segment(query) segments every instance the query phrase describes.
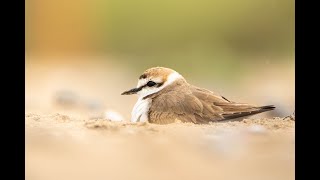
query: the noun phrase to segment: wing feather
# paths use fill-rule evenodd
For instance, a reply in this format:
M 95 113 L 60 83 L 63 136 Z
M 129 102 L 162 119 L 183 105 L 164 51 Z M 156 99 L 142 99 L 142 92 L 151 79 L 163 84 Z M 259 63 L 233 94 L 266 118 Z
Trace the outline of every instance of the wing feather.
M 152 99 L 152 104 L 150 108 L 149 115 L 149 121 L 152 123 L 165 124 L 174 122 L 177 119 L 183 122 L 203 123 L 207 123 L 213 121 L 218 121 L 241 117 L 251 115 L 270 110 L 274 108 L 273 106 L 266 106 L 260 107 L 248 104 L 238 103 L 230 101 L 222 96 L 211 91 L 193 86 L 186 83 L 174 88 L 168 86 L 168 88 L 163 90 L 162 92 L 151 97 Z

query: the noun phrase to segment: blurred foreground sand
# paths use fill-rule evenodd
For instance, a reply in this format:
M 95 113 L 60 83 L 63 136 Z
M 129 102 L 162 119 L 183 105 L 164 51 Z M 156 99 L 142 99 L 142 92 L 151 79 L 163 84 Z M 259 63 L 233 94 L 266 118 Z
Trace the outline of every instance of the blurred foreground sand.
M 266 119 L 246 119 L 241 122 L 214 123 L 207 125 L 197 125 L 186 123 L 178 123 L 167 125 L 158 125 L 146 123 L 133 124 L 128 122 L 113 122 L 101 119 L 90 120 L 56 113 L 43 115 L 31 113 L 26 113 L 26 179 L 38 180 L 43 179 L 49 180 L 54 179 L 66 180 L 75 179 L 79 180 L 86 179 L 116 179 L 125 180 L 130 179 L 134 180 L 165 179 L 211 179 L 278 180 L 294 179 L 294 147 L 295 143 L 294 132 L 295 122 L 288 119 L 284 120 L 280 118 Z

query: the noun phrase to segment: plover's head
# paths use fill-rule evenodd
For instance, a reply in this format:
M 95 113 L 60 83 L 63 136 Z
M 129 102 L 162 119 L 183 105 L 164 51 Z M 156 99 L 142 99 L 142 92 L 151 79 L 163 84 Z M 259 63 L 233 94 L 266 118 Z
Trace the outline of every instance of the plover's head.
M 127 95 L 136 94 L 140 97 L 144 97 L 157 92 L 161 90 L 175 81 L 179 79 L 184 79 L 179 73 L 171 69 L 163 67 L 152 67 L 154 68 L 147 69 L 139 78 L 137 87 L 127 91 L 124 92 L 120 95 Z

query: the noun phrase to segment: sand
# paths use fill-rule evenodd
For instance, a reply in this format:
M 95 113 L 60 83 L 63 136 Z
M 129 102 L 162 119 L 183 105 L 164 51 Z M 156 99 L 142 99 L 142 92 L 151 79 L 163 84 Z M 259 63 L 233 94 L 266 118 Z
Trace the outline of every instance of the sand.
M 294 171 L 295 121 L 289 118 L 268 118 L 258 119 L 250 118 L 242 121 L 215 123 L 204 125 L 199 125 L 188 123 L 177 123 L 166 125 L 159 125 L 147 123 L 114 122 L 104 119 L 92 119 L 57 113 L 47 114 L 28 113 L 25 115 L 26 121 L 26 179 L 31 180 L 70 179 L 121 180 L 129 180 L 192 179 L 215 179 L 278 180 L 294 179 Z

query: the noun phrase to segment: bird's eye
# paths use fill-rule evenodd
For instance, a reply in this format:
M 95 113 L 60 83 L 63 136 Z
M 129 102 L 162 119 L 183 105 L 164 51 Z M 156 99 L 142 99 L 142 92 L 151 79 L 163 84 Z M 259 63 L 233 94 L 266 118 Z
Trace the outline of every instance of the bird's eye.
M 152 81 L 148 81 L 147 85 L 148 87 L 152 87 L 152 86 L 156 85 L 156 83 Z

